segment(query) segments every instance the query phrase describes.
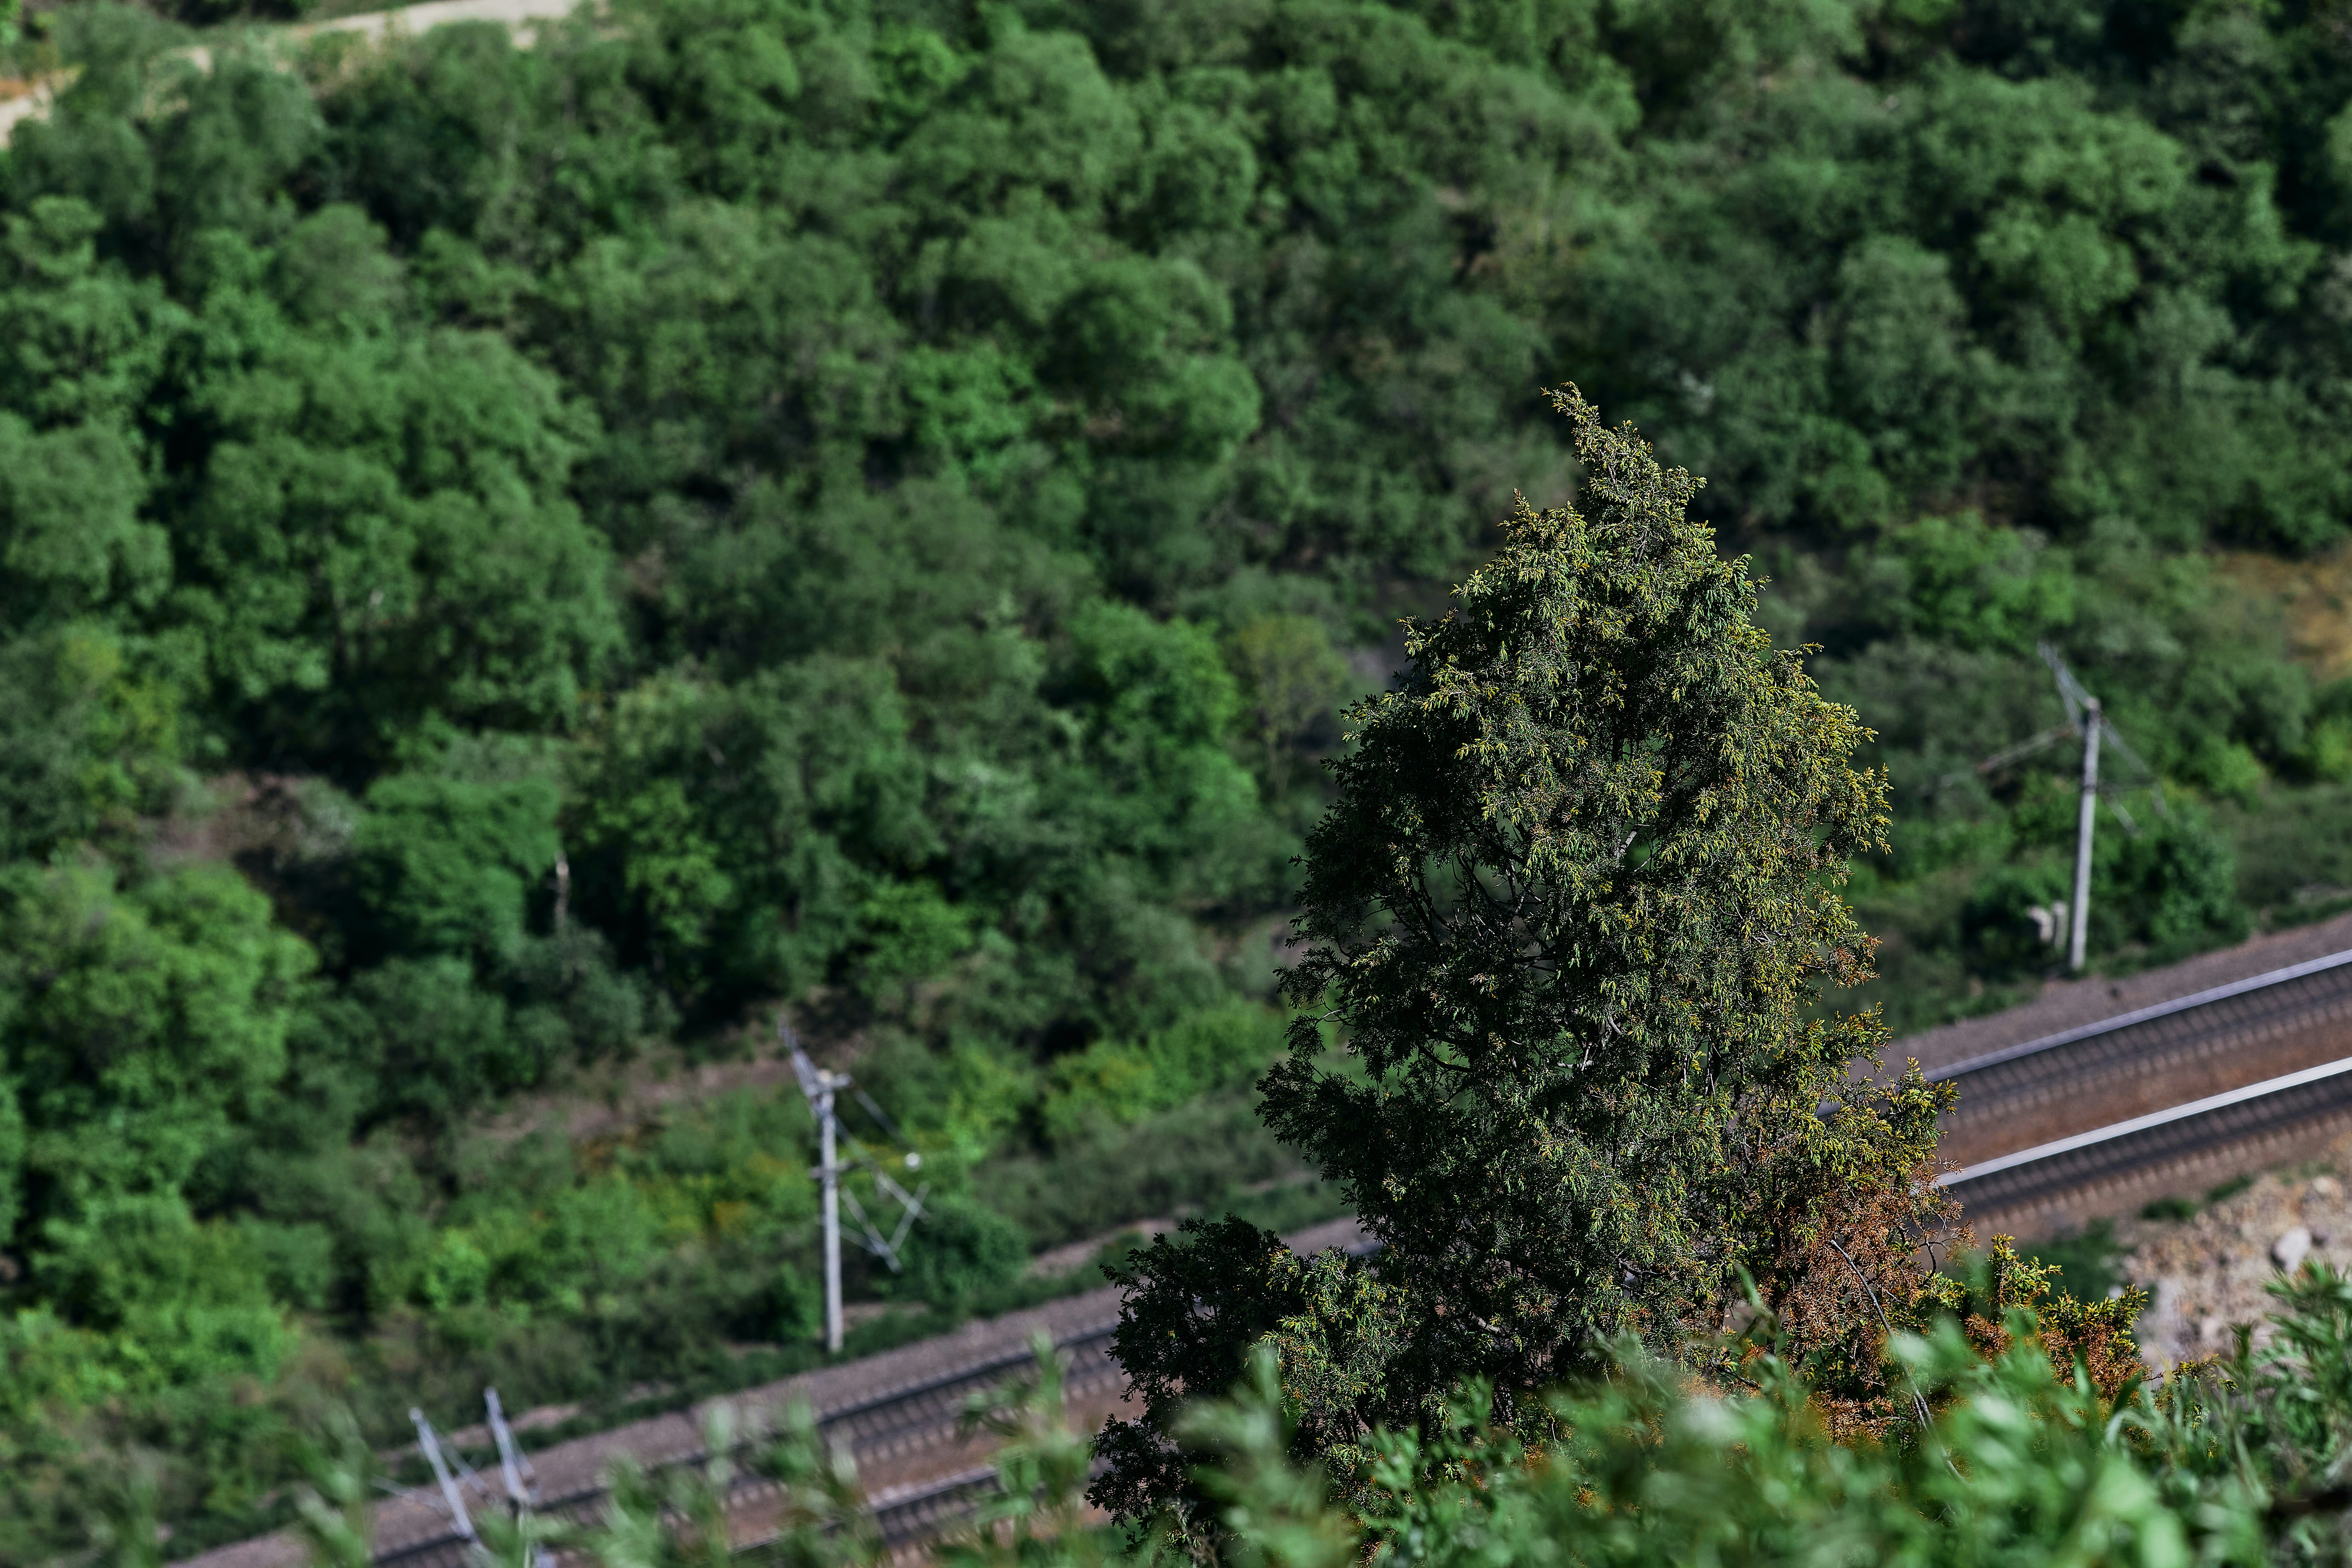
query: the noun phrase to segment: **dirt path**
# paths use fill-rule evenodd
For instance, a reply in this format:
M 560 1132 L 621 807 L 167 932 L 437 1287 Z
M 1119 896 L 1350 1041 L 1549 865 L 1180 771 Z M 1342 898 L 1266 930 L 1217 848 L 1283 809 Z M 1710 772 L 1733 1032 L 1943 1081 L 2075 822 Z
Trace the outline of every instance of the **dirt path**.
M 353 33 L 377 42 L 398 34 L 413 36 L 451 22 L 485 21 L 505 24 L 526 46 L 533 40 L 538 24 L 570 16 L 583 0 L 427 0 L 425 4 L 269 29 L 269 36 L 297 42 L 329 34 Z M 47 113 L 57 93 L 70 83 L 73 74 L 69 69 L 30 79 L 0 79 L 0 147 L 5 146 L 16 124 Z M 201 63 L 207 58 L 207 50 L 198 45 L 188 52 Z
M 454 21 L 488 21 L 505 24 L 528 44 L 539 23 L 566 17 L 576 8 L 580 0 L 429 0 L 421 4 L 393 10 L 366 13 L 312 23 L 299 24 L 283 29 L 286 37 L 300 39 L 333 33 L 356 33 L 376 41 L 398 32 L 415 35 Z

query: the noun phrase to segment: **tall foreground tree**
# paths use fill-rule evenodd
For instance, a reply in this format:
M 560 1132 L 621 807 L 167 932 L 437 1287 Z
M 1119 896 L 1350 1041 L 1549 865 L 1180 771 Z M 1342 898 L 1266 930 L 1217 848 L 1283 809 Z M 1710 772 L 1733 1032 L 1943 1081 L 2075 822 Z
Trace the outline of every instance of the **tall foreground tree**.
M 1275 1237 L 1234 1220 L 1157 1244 L 1131 1270 L 1118 1352 L 1145 1399 L 1145 1415 L 1108 1428 L 1102 1501 L 1132 1517 L 1180 1494 L 1184 1461 L 1166 1439 L 1177 1399 L 1227 1385 L 1253 1341 L 1276 1343 L 1304 1447 L 1345 1466 L 1370 1425 L 1427 1423 L 1467 1378 L 1491 1381 L 1505 1419 L 1542 1419 L 1528 1392 L 1596 1369 L 1622 1335 L 1683 1354 L 1706 1340 L 1747 1268 L 1811 1343 L 1845 1342 L 1849 1394 L 1864 1405 L 1887 1393 L 1873 1370 L 1886 1313 L 1913 1310 L 1927 1284 L 1916 1247 L 1949 1217 L 1926 1175 L 1942 1096 L 1916 1076 L 1866 1090 L 1846 1081 L 1849 1062 L 1874 1059 L 1884 1034 L 1874 1017 L 1818 1011 L 1822 991 L 1865 980 L 1872 945 L 1838 891 L 1850 857 L 1883 843 L 1885 782 L 1848 765 L 1867 732 L 1754 623 L 1756 585 L 1685 510 L 1700 481 L 1660 466 L 1630 426 L 1612 431 L 1571 387 L 1554 393 L 1585 472 L 1581 510 L 1535 511 L 1520 500 L 1500 553 L 1469 577 L 1443 621 L 1410 630 L 1405 681 L 1352 711 L 1356 748 L 1337 764 L 1338 800 L 1309 838 L 1298 930 L 1308 949 L 1284 984 L 1299 1007 L 1289 1056 L 1265 1079 L 1263 1115 L 1349 1195 L 1380 1251 L 1374 1259 L 1293 1258 Z

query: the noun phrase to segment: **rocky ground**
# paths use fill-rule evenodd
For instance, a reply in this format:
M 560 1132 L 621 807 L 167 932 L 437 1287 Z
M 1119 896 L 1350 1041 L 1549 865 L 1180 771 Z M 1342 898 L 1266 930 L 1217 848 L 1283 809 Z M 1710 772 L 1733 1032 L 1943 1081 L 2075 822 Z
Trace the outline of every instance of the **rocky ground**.
M 2352 1272 L 2352 1196 L 2347 1196 L 2347 1181 L 2352 1179 L 2352 1136 L 2334 1145 L 2327 1158 L 2290 1172 L 2262 1175 L 2248 1187 L 2178 1220 L 2143 1216 L 2118 1222 L 2116 1235 L 2125 1252 L 2117 1267 L 2122 1278 L 2148 1287 L 2154 1300 L 2139 1328 L 2143 1353 L 2157 1370 L 2229 1348 L 2232 1324 L 2260 1323 L 2273 1303 L 2266 1289 L 2308 1257 Z

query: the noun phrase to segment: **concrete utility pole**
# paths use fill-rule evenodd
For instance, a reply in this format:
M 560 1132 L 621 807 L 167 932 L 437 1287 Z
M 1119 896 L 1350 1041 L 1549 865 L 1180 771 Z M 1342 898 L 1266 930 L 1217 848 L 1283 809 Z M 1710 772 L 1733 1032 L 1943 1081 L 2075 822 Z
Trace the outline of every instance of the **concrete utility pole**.
M 822 1219 L 825 1301 L 825 1331 L 827 1351 L 837 1353 L 843 1347 L 844 1320 L 839 1216 L 839 1178 L 843 1170 L 836 1158 L 837 1119 L 834 1110 L 836 1084 L 832 1074 L 824 1074 L 820 1115 L 821 1128 L 820 1155 L 823 1187 Z
M 538 1500 L 535 1480 L 528 1458 L 521 1455 L 504 1414 L 496 1388 L 484 1389 L 488 1422 L 499 1458 L 502 1479 L 513 1516 L 519 1526 L 529 1518 Z M 530 1541 L 526 1531 L 526 1541 L 530 1542 L 533 1568 L 556 1568 L 553 1557 L 545 1546 Z
M 2072 909 L 2069 912 L 2069 971 L 2077 973 L 2084 967 L 2089 910 L 2093 842 L 2097 796 L 2099 749 L 2103 725 L 2101 703 L 2095 698 L 2085 698 L 2082 728 L 2084 744 L 2078 812 L 2078 831 Z
M 1937 787 L 1960 782 L 1970 773 L 1986 775 L 2074 735 L 2084 741 L 2073 902 L 2034 907 L 2028 911 L 2045 943 L 2067 947 L 2069 972 L 2080 972 L 2085 965 L 2095 822 L 2099 785 L 2098 773 L 2103 737 L 2130 766 L 2146 778 L 2158 816 L 2168 815 L 2161 780 L 2104 718 L 2102 703 L 2084 689 L 2053 647 L 2044 641 L 2038 651 L 2053 674 L 2068 721 L 1984 759 L 1972 768 L 1944 775 Z M 2119 797 L 2108 803 L 2125 831 L 2136 838 L 2139 830 Z
M 509 1500 L 518 1509 L 529 1507 L 532 1500 L 524 1478 L 524 1465 L 505 1416 L 496 1388 L 486 1388 L 484 1392 L 488 1422 L 499 1454 L 502 1480 Z
M 898 1203 L 902 1212 L 894 1234 L 886 1237 L 853 1193 L 841 1188 L 840 1177 L 853 1167 L 840 1159 L 836 1143 L 841 1135 L 835 1104 L 837 1091 L 853 1087 L 851 1077 L 818 1068 L 801 1047 L 793 1030 L 779 1019 L 779 1037 L 789 1051 L 800 1086 L 820 1127 L 820 1164 L 812 1172 L 823 1184 L 823 1238 L 826 1303 L 826 1341 L 828 1351 L 839 1352 L 843 1339 L 840 1205 L 846 1201 L 863 1233 L 862 1245 L 897 1273 L 903 1268 L 898 1251 L 915 1220 L 921 1217 L 928 1184 L 910 1194 L 850 1138 L 857 1166 L 869 1171 L 877 1187 Z M 887 1131 L 895 1132 L 895 1125 L 864 1090 L 855 1090 L 859 1100 Z M 920 1169 L 920 1153 L 909 1150 L 902 1160 L 907 1170 Z
M 419 1446 L 428 1461 L 451 1517 L 455 1531 L 460 1539 L 472 1542 L 476 1538 L 457 1482 L 451 1471 L 433 1427 L 419 1408 L 412 1407 L 409 1415 L 417 1434 Z
M 840 1178 L 845 1168 L 837 1160 L 837 1120 L 835 1110 L 836 1091 L 849 1084 L 849 1078 L 817 1068 L 801 1047 L 793 1032 L 779 1022 L 779 1034 L 787 1047 L 803 1091 L 819 1125 L 821 1162 L 814 1173 L 822 1184 L 822 1224 L 825 1306 L 825 1340 L 827 1351 L 836 1352 L 842 1348 L 844 1333 L 839 1213 Z

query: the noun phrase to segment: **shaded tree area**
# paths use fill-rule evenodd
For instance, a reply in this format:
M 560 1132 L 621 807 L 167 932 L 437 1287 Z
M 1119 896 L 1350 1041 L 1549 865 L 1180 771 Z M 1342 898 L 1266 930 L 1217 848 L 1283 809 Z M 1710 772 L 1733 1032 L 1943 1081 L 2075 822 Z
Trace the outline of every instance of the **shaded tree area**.
M 1727 1310 L 1752 1291 L 1815 1364 L 1834 1426 L 1880 1433 L 1900 1406 L 1885 1338 L 1960 1304 L 1948 1277 L 1958 1205 L 1933 1185 L 1937 1115 L 1953 1098 L 1911 1068 L 1863 1088 L 1849 1064 L 1879 1065 L 1884 1029 L 1872 1014 L 1804 1017 L 1817 994 L 1866 979 L 1868 944 L 1841 891 L 1852 858 L 1885 843 L 1885 777 L 1849 765 L 1863 729 L 1754 624 L 1755 586 L 1686 510 L 1701 486 L 1567 388 L 1553 391 L 1586 477 L 1575 507 L 1536 511 L 1521 501 L 1496 555 L 1467 577 L 1443 619 L 1410 625 L 1401 687 L 1349 710 L 1357 746 L 1335 764 L 1336 801 L 1307 839 L 1291 1053 L 1261 1080 L 1266 1122 L 1342 1190 L 1377 1250 L 1297 1259 L 1277 1237 L 1232 1218 L 1162 1238 L 1114 1275 L 1126 1289 L 1115 1349 L 1143 1408 L 1105 1426 L 1106 1477 L 1090 1495 L 1120 1519 L 1200 1512 L 1177 1402 L 1224 1392 L 1251 1343 L 1272 1347 L 1299 1419 L 1292 1446 L 1339 1478 L 1361 1476 L 1379 1429 L 1442 1431 L 1465 1396 L 1538 1445 L 1561 1437 L 1542 1410 L 1546 1388 L 1605 1373 L 1630 1341 L 1705 1368 Z
M 1346 700 L 1388 683 L 1392 628 L 1494 552 L 1515 490 L 1558 504 L 1580 473 L 1537 391 L 1564 376 L 1708 481 L 1693 513 L 1769 578 L 1759 620 L 1876 734 L 1856 759 L 1888 769 L 1893 824 L 1852 885 L 1898 1030 L 2012 996 L 2046 966 L 2022 910 L 2063 892 L 2070 758 L 1979 777 L 1969 764 L 2059 719 L 2036 644 L 2063 651 L 2169 789 L 2102 833 L 2094 951 L 2137 963 L 2326 908 L 2352 884 L 2352 700 L 2319 623 L 2281 610 L 2275 571 L 2329 572 L 2352 510 L 2352 37 L 2339 6 L 1890 3 L 933 5 L 660 0 L 538 34 L 452 26 L 376 50 L 329 38 L 288 68 L 264 39 L 213 32 L 199 70 L 172 25 L 121 9 L 51 12 L 11 47 L 17 67 L 80 74 L 0 155 L 0 995 L 12 1527 L 44 1552 L 69 1536 L 82 1445 L 137 1440 L 176 1456 L 163 1490 L 188 1547 L 249 1525 L 290 1463 L 275 1445 L 308 1387 L 373 1400 L 389 1442 L 420 1379 L 569 1401 L 709 1371 L 716 1344 L 787 1344 L 807 1326 L 805 1115 L 766 1088 L 592 1125 L 530 1120 L 542 1097 L 656 1059 L 725 1058 L 785 1005 L 889 1104 L 939 1174 L 943 1218 L 908 1289 L 967 1302 L 1050 1244 L 1292 1173 L 1248 1118 L 1249 1086 L 1280 1052 L 1268 973 Z

